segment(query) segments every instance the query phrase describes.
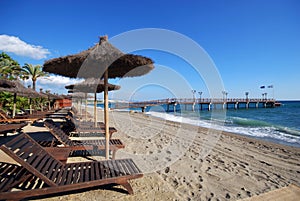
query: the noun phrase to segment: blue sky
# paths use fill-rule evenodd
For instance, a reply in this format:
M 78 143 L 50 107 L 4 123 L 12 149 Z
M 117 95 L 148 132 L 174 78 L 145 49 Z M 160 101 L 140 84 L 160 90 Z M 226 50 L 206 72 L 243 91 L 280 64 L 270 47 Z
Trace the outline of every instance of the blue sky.
M 254 98 L 261 97 L 262 93 L 267 92 L 269 97 L 273 96 L 273 89 L 260 90 L 261 85 L 273 85 L 276 99 L 300 99 L 300 90 L 296 87 L 300 86 L 300 2 L 296 0 L 250 0 L 180 1 L 176 0 L 170 1 L 79 1 L 35 1 L 31 0 L 25 1 L 9 0 L 11 1 L 1 1 L 0 12 L 2 23 L 0 34 L 0 51 L 4 51 L 20 63 L 43 64 L 45 60 L 57 57 L 80 52 L 98 42 L 98 36 L 107 34 L 110 38 L 131 30 L 146 28 L 159 28 L 174 31 L 184 35 L 198 43 L 207 53 L 215 64 L 223 81 L 225 89 L 228 93 L 228 97 L 244 97 L 246 91 L 250 92 L 249 96 Z M 202 79 L 186 69 L 189 64 L 173 55 L 157 51 L 142 51 L 138 53 L 151 58 L 155 61 L 156 67 L 155 71 L 144 78 L 150 80 L 152 74 L 154 84 L 159 81 L 155 80 L 161 72 L 167 73 L 164 67 L 175 71 L 188 81 L 187 86 L 183 88 L 172 86 L 167 86 L 173 90 L 169 93 L 164 87 L 153 87 L 135 88 L 135 99 L 146 99 L 161 98 L 173 96 L 192 98 L 191 88 L 203 92 L 202 98 L 210 96 Z M 75 81 L 66 78 L 50 77 L 54 80 L 39 81 L 37 86 L 46 89 L 51 89 L 52 92 L 65 93 L 64 85 Z M 171 83 L 177 83 L 178 76 L 161 76 Z M 126 79 L 110 81 L 122 85 L 127 85 Z M 126 88 L 122 87 L 117 98 L 123 98 Z M 128 82 L 132 82 L 132 77 Z

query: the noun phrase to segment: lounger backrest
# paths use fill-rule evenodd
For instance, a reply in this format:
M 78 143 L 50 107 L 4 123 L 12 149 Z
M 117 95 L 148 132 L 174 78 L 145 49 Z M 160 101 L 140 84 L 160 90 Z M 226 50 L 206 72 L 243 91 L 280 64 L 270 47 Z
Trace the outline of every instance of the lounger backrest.
M 72 146 L 72 142 L 69 138 L 64 132 L 63 130 L 62 130 L 51 122 L 47 121 L 44 122 L 44 123 L 46 127 L 48 127 L 50 131 L 57 139 L 59 141 L 66 146 Z
M 57 176 L 64 166 L 61 162 L 57 160 L 50 154 L 46 151 L 28 135 L 23 133 L 1 146 L 0 149 L 13 158 L 17 162 L 26 169 L 33 174 L 44 181 L 44 182 L 50 186 L 56 186 L 55 181 Z
M 5 112 L 1 109 L 0 110 L 0 116 L 3 117 L 1 118 L 5 120 L 9 119 L 9 118 Z

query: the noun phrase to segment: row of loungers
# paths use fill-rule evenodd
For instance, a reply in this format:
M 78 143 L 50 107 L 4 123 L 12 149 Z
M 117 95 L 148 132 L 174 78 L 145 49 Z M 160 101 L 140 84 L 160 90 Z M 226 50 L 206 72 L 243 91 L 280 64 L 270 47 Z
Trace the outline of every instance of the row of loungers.
M 69 147 L 72 151 L 69 155 L 76 156 L 76 154 L 72 152 L 75 151 L 81 150 L 82 151 L 87 150 L 87 152 L 76 152 L 79 153 L 84 153 L 89 154 L 88 151 L 103 150 L 105 150 L 105 139 L 93 140 L 71 140 L 69 137 L 62 129 L 55 125 L 53 121 L 45 120 L 44 124 L 49 130 L 52 135 L 65 147 Z M 110 139 L 110 149 L 113 153 L 112 155 L 112 159 L 115 159 L 115 154 L 118 149 L 125 148 L 125 145 L 118 139 Z M 45 144 L 45 142 L 38 142 L 41 144 Z M 60 148 L 58 147 L 57 146 L 58 153 Z
M 27 122 L 32 123 L 36 121 L 40 120 L 44 118 L 48 115 L 53 113 L 55 111 L 43 111 L 45 112 L 40 111 L 36 111 L 36 112 L 32 114 L 18 115 L 13 118 L 12 118 L 5 113 L 1 108 L 0 110 L 0 123 L 14 123 Z
M 5 138 L 6 136 L 7 138 L 7 134 L 10 133 L 19 132 L 23 127 L 27 125 L 27 123 L 23 122 L 21 123 L 10 123 L 0 124 L 0 134 L 3 134 Z
M 51 120 L 49 120 L 49 115 L 43 123 L 54 137 L 52 141 L 37 141 L 33 139 L 25 133 L 21 133 L 9 141 L 3 144 L 0 149 L 17 163 L 12 164 L 0 160 L 0 200 L 18 200 L 28 198 L 38 198 L 41 196 L 70 192 L 76 190 L 111 184 L 117 185 L 121 185 L 127 190 L 129 194 L 133 194 L 133 190 L 128 182 L 129 180 L 142 177 L 143 175 L 132 159 L 115 159 L 115 154 L 117 150 L 126 146 L 118 139 L 110 139 L 110 150 L 112 153 L 112 160 L 107 160 L 87 162 L 70 163 L 66 163 L 68 157 L 73 156 L 84 156 L 97 154 L 105 149 L 105 140 L 71 140 L 66 132 L 65 132 Z

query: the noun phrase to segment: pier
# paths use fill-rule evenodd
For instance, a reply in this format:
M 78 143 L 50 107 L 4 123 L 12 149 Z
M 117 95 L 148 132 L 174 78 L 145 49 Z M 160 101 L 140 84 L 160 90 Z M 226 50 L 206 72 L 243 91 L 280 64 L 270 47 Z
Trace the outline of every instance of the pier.
M 238 98 L 234 99 L 210 99 L 206 98 L 200 99 L 176 99 L 166 99 L 146 101 L 135 102 L 123 103 L 115 103 L 115 109 L 137 108 L 141 108 L 143 113 L 146 109 L 146 108 L 151 106 L 166 105 L 167 109 L 165 110 L 168 112 L 172 111 L 176 111 L 176 106 L 179 105 L 184 106 L 187 111 L 189 106 L 192 110 L 207 110 L 209 111 L 213 109 L 240 109 L 245 108 L 243 109 L 254 108 L 270 108 L 280 106 L 280 103 L 273 99 L 242 99 Z

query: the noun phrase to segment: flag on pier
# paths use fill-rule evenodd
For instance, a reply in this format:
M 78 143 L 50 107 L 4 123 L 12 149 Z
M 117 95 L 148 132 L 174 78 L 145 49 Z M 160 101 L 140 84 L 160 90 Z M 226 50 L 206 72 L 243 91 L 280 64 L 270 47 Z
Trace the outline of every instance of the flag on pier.
M 273 88 L 273 85 L 269 85 L 268 88 Z
M 260 86 L 261 89 L 264 89 L 266 87 L 264 86 Z

